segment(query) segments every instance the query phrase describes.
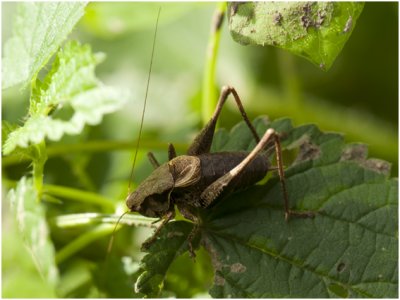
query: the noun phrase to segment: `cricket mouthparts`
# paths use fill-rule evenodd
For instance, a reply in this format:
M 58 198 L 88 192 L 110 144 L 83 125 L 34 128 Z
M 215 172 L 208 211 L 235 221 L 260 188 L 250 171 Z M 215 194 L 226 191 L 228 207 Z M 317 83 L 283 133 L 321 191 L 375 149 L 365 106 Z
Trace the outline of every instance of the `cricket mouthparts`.
M 135 192 L 131 193 L 129 193 L 125 201 L 127 206 L 130 210 L 132 212 L 138 211 L 140 209 L 140 205 L 135 205 L 134 196 Z

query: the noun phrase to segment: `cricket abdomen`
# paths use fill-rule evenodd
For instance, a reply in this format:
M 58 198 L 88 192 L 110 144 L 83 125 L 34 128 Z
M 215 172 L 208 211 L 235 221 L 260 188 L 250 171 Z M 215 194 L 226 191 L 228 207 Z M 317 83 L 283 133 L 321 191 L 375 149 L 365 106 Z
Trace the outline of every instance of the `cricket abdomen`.
M 250 153 L 246 152 L 220 152 L 216 153 L 211 153 L 199 155 L 201 167 L 201 180 L 198 184 L 205 188 L 219 178 L 227 173 L 239 164 Z M 267 156 L 263 154 L 259 154 L 241 173 L 239 173 L 237 177 L 233 179 L 230 185 L 230 189 L 237 190 L 235 189 L 244 188 L 253 185 L 264 178 L 269 168 L 269 164 Z
M 179 156 L 170 161 L 170 169 L 177 183 L 170 196 L 178 206 L 201 207 L 203 206 L 200 200 L 200 196 L 205 189 L 217 180 L 237 166 L 248 156 L 249 152 L 220 152 L 216 153 L 208 153 L 195 156 Z M 236 176 L 231 181 L 220 196 L 223 197 L 237 190 L 245 188 L 253 185 L 264 178 L 269 168 L 268 157 L 264 154 L 260 154 Z M 180 180 L 180 178 L 185 178 L 185 180 Z M 188 176 L 189 173 L 193 173 L 192 175 Z

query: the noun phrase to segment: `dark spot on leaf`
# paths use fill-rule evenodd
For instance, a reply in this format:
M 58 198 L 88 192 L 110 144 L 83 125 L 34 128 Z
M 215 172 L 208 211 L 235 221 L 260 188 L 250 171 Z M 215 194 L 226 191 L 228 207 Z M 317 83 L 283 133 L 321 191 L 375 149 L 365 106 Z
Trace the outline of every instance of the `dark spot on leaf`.
M 246 266 L 242 265 L 244 264 L 239 263 L 235 263 L 230 266 L 230 271 L 233 273 L 242 273 L 246 271 Z
M 222 277 L 218 275 L 215 275 L 215 277 L 214 281 L 215 285 L 221 286 L 225 285 L 225 279 Z
M 391 163 L 378 159 L 371 158 L 367 160 L 368 150 L 367 146 L 363 144 L 352 144 L 345 148 L 342 153 L 341 157 L 341 161 L 353 161 L 357 162 L 362 166 L 368 169 L 384 174 L 389 175 L 391 168 Z
M 307 29 L 311 26 L 313 25 L 313 23 L 309 17 L 305 15 L 303 16 L 301 16 L 300 21 L 301 19 L 302 26 Z
M 282 15 L 278 12 L 276 12 L 273 16 L 273 24 L 276 25 L 281 25 L 282 17 Z
M 346 264 L 342 262 L 338 264 L 336 269 L 338 273 L 339 273 L 343 272 L 346 267 Z
M 344 149 L 341 156 L 341 160 L 344 161 L 362 161 L 366 160 L 368 152 L 368 147 L 364 144 L 355 144 L 345 147 Z
M 295 162 L 298 162 L 308 160 L 313 160 L 319 157 L 320 155 L 320 148 L 316 145 L 308 141 L 306 141 L 302 143 L 299 148 L 299 152 L 296 158 Z
M 307 29 L 311 26 L 314 26 L 314 23 L 311 17 L 311 6 L 314 4 L 310 2 L 308 2 L 302 7 L 303 13 L 303 14 L 300 18 L 301 23 L 303 27 Z
M 315 26 L 318 28 L 322 25 L 324 21 L 326 16 L 326 12 L 323 10 L 318 10 L 317 14 L 317 18 L 315 22 Z
M 383 160 L 371 158 L 362 163 L 362 164 L 365 168 L 370 169 L 382 174 L 389 175 L 390 173 L 391 167 L 391 163 L 388 162 Z
M 311 2 L 307 2 L 302 8 L 303 12 L 307 15 L 311 13 L 311 6 L 314 4 Z

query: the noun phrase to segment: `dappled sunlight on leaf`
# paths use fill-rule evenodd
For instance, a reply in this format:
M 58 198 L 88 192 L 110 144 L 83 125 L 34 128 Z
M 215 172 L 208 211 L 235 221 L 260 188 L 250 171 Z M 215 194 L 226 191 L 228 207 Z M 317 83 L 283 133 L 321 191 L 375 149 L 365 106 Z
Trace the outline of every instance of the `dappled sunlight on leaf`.
M 23 2 L 18 7 L 18 12 L 14 22 L 13 37 L 7 41 L 4 47 L 4 56 L 2 66 L 2 89 L 6 88 L 19 84 L 27 85 L 31 80 L 35 78 L 40 70 L 48 61 L 58 48 L 77 22 L 83 15 L 86 2 L 55 2 L 51 3 L 33 2 Z
M 344 2 L 250 2 L 246 3 L 232 3 L 228 13 L 230 30 L 233 38 L 238 42 L 244 44 L 270 45 L 282 48 L 295 54 L 306 58 L 322 69 L 326 70 L 330 68 L 333 62 L 342 49 L 349 37 L 363 8 L 364 4 L 360 2 L 356 3 Z
M 77 42 L 70 42 L 59 52 L 51 70 L 42 82 L 38 81 L 32 93 L 29 112 L 30 116 L 23 126 L 10 133 L 4 145 L 3 150 L 5 154 L 10 154 L 16 147 L 27 148 L 30 143 L 37 144 L 47 138 L 56 142 L 65 134 L 75 135 L 80 133 L 86 124 L 95 125 L 100 123 L 104 114 L 113 112 L 121 108 L 128 98 L 128 92 L 103 85 L 95 76 L 94 71 L 96 65 L 103 59 L 103 55 L 92 54 L 89 45 L 80 46 Z M 73 116 L 68 120 L 53 119 L 52 113 L 63 110 L 64 106 L 73 108 Z

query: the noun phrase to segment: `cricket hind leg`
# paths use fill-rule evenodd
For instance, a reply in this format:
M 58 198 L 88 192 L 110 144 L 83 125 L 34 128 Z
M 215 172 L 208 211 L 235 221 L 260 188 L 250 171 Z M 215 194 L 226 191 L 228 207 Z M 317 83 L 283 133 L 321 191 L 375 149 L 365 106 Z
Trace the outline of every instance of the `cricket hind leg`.
M 257 133 L 253 125 L 248 118 L 238 94 L 234 88 L 229 86 L 225 86 L 221 89 L 221 93 L 218 101 L 217 106 L 212 117 L 202 130 L 196 137 L 190 146 L 187 152 L 188 155 L 197 155 L 205 153 L 209 153 L 211 146 L 214 134 L 216 123 L 223 107 L 229 95 L 232 94 L 239 110 L 246 124 L 249 128 L 257 143 L 261 140 Z
M 305 217 L 314 217 L 314 212 L 299 212 L 290 210 L 289 206 L 288 197 L 284 175 L 280 141 L 279 136 L 273 128 L 269 128 L 265 133 L 261 140 L 243 161 L 227 173 L 212 183 L 201 193 L 200 198 L 201 203 L 204 208 L 208 207 L 223 191 L 230 183 L 230 182 L 244 170 L 268 144 L 273 139 L 275 147 L 277 166 L 283 196 L 285 213 L 285 219 L 288 220 L 290 216 Z
M 306 218 L 313 218 L 315 217 L 315 213 L 311 211 L 297 211 L 291 210 L 289 206 L 288 195 L 286 186 L 286 182 L 283 168 L 283 164 L 281 146 L 279 136 L 276 132 L 273 135 L 275 147 L 275 150 L 277 166 L 278 173 L 284 200 L 285 218 L 286 221 L 288 221 L 290 217 L 290 216 Z

